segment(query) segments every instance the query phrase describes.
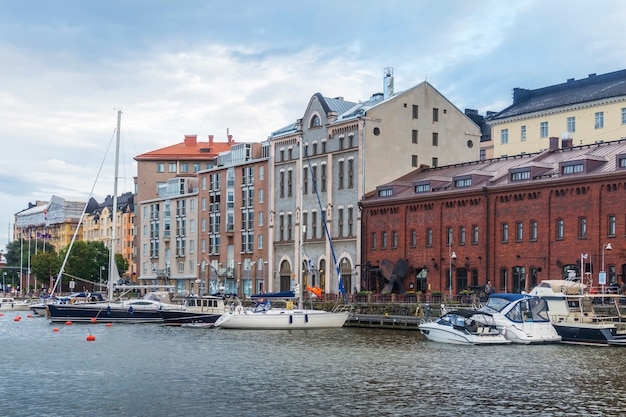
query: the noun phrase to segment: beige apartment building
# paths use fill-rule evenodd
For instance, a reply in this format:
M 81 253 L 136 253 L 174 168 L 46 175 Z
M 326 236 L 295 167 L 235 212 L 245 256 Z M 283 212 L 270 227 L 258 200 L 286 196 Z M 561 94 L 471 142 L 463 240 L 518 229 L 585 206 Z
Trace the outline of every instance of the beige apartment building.
M 272 133 L 270 158 L 271 184 L 269 267 L 271 272 L 268 291 L 294 290 L 301 274 L 303 284 L 321 288 L 327 294 L 338 294 L 340 287 L 349 293 L 362 289 L 361 226 L 359 202 L 366 193 L 423 165 L 438 166 L 479 160 L 481 131 L 479 126 L 426 81 L 399 93 L 394 92 L 394 80 L 392 68 L 386 68 L 383 74 L 383 93 L 373 94 L 367 101 L 350 102 L 341 97 L 329 98 L 318 93 L 311 97 L 302 117 L 295 122 Z
M 488 118 L 488 122 L 491 126 L 491 141 L 481 143 L 481 159 L 537 152 L 556 147 L 567 147 L 606 142 L 626 137 L 626 69 L 601 75 L 591 74 L 586 78 L 578 80 L 569 79 L 564 83 L 532 90 L 519 88 L 514 88 L 514 96 L 512 105 Z

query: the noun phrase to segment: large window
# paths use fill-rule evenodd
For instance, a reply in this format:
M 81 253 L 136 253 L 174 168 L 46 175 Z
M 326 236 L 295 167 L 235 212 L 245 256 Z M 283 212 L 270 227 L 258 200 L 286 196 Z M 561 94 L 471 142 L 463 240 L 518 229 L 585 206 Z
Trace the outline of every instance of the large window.
M 564 238 L 564 220 L 560 218 L 556 220 L 555 231 L 555 236 L 557 240 L 560 240 Z
M 525 125 L 522 125 L 520 131 L 520 141 L 522 142 L 526 142 L 527 134 L 527 129 Z
M 502 224 L 501 235 L 501 241 L 504 243 L 508 242 L 509 236 L 509 230 L 507 222 Z
M 602 129 L 604 126 L 604 112 L 596 112 L 595 115 L 595 129 Z
M 501 144 L 508 144 L 508 129 L 502 129 L 501 132 Z
M 576 126 L 575 117 L 568 117 L 567 120 L 567 132 L 575 132 L 576 130 Z
M 540 137 L 543 138 L 547 138 L 548 136 L 548 122 L 541 122 L 540 125 Z
M 583 238 L 581 239 L 587 238 L 587 218 L 585 217 L 580 217 L 579 220 L 579 238 Z

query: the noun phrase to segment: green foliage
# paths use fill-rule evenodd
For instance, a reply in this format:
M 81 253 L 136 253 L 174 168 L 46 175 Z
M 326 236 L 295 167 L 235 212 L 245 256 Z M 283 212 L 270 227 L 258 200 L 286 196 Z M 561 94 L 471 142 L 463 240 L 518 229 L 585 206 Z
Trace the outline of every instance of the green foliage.
M 59 257 L 57 253 L 47 252 L 41 252 L 31 257 L 31 272 L 38 281 L 48 284 L 50 277 L 56 277 L 61 266 L 62 261 Z
M 6 249 L 7 249 L 6 254 L 7 265 L 14 266 L 18 266 L 22 265 L 26 268 L 28 264 L 29 252 L 30 249 L 31 263 L 34 255 L 44 252 L 51 253 L 55 253 L 55 247 L 48 242 L 41 239 L 31 239 L 30 242 L 27 240 L 20 241 L 16 240 L 7 244 Z M 22 259 L 20 263 L 20 255 L 22 255 Z
M 115 256 L 115 260 L 120 276 L 123 276 L 124 274 L 128 269 L 129 265 L 129 261 L 124 258 L 122 254 L 116 253 Z
M 108 250 L 102 242 L 92 242 L 76 241 L 72 246 L 64 271 L 66 274 L 86 279 L 97 280 L 101 272 L 99 267 L 108 265 Z M 65 248 L 60 255 L 61 259 L 64 259 L 67 251 Z M 68 277 L 62 277 L 65 283 L 71 279 Z

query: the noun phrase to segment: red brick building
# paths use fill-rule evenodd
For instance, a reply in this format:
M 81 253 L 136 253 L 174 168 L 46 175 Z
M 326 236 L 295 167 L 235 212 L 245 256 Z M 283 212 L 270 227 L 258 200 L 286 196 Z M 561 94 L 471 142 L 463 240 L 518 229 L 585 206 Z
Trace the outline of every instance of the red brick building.
M 469 287 L 478 293 L 489 279 L 498 291 L 519 292 L 530 289 L 544 279 L 556 279 L 574 274 L 580 277 L 582 264 L 585 282 L 598 287 L 602 269 L 606 271 L 606 286 L 621 282 L 626 274 L 626 140 L 574 147 L 566 140 L 560 149 L 555 138 L 547 151 L 433 168 L 423 167 L 390 183 L 382 185 L 364 197 L 362 204 L 363 238 L 361 266 L 361 288 L 378 292 L 392 279 L 400 283 L 402 289 L 429 292 L 437 291 L 455 296 Z

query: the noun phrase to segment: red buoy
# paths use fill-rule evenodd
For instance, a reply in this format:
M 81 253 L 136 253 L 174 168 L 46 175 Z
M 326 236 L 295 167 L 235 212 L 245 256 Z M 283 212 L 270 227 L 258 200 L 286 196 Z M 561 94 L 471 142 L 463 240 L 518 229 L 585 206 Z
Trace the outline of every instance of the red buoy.
M 33 315 L 29 314 L 28 313 L 27 318 L 33 318 Z
M 86 337 L 86 341 L 95 341 L 95 336 L 91 334 Z
M 112 323 L 107 323 L 106 325 L 109 327 L 113 326 L 112 325 Z
M 68 322 L 67 320 L 65 324 L 68 325 L 72 325 L 72 322 L 68 320 Z
M 21 320 L 21 316 L 15 316 L 13 320 L 16 321 L 16 322 Z
M 59 328 L 55 327 L 55 329 L 54 327 L 52 331 L 55 332 L 59 332 Z
M 89 320 L 93 323 L 96 323 L 97 319 L 94 317 L 93 317 Z

